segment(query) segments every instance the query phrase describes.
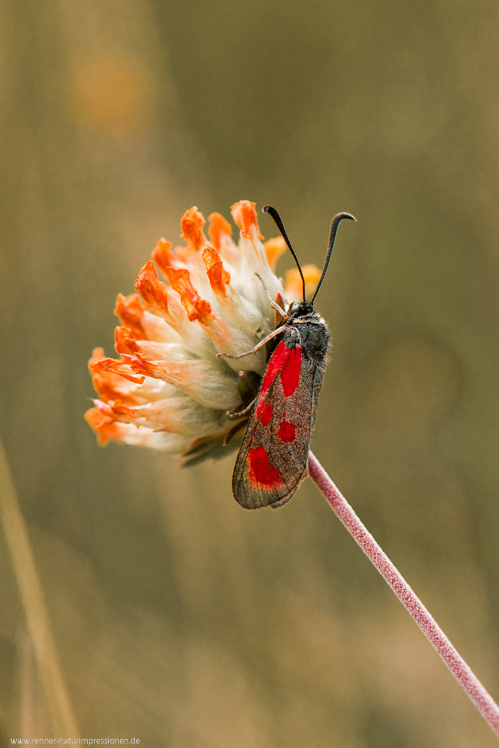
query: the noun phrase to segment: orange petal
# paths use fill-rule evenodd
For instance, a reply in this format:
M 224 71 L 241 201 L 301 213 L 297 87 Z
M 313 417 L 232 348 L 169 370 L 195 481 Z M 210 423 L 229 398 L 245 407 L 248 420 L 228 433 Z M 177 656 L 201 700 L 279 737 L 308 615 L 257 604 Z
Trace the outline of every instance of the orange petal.
M 94 400 L 95 407 L 102 417 L 113 421 L 120 420 L 123 422 L 129 422 L 134 419 L 136 415 L 134 409 L 120 402 L 113 402 L 105 403 L 98 400 Z
M 112 417 L 101 412 L 98 408 L 94 407 L 86 411 L 84 418 L 96 434 L 98 442 L 101 446 L 105 446 L 110 440 L 122 441 L 119 437 L 120 430 L 120 426 L 114 421 Z
M 232 215 L 236 224 L 240 229 L 242 236 L 248 239 L 253 239 L 252 229 L 255 229 L 259 239 L 263 239 L 258 226 L 257 215 L 255 207 L 256 203 L 246 200 L 242 200 L 231 206 Z
M 124 353 L 133 354 L 139 352 L 139 348 L 137 345 L 133 336 L 128 328 L 124 327 L 115 327 L 115 348 L 117 353 L 124 354 Z
M 95 347 L 92 352 L 92 356 L 89 362 L 89 363 L 93 363 L 94 361 L 98 361 L 104 358 L 105 358 L 104 351 L 105 350 L 101 347 Z
M 202 299 L 194 288 L 190 280 L 190 275 L 187 270 L 170 268 L 168 270 L 168 276 L 173 289 L 179 293 L 183 305 L 190 321 L 198 320 L 205 323 L 207 319 L 212 314 L 210 305 L 208 301 Z
M 138 278 L 135 282 L 136 289 L 140 294 L 146 303 L 149 304 L 161 312 L 168 313 L 168 299 L 167 288 L 165 284 L 159 281 L 153 261 L 148 261 L 141 270 Z
M 281 235 L 280 237 L 273 238 L 263 243 L 269 265 L 272 271 L 274 272 L 276 267 L 277 261 L 282 254 L 286 251 L 286 244 L 284 239 Z
M 112 400 L 120 399 L 121 395 L 114 386 L 112 382 L 109 382 L 104 373 L 97 370 L 91 371 L 93 387 L 101 399 L 106 402 Z
M 175 246 L 173 251 L 176 257 L 182 262 L 188 265 L 192 262 L 192 251 L 189 247 L 181 246 Z
M 227 295 L 226 288 L 230 281 L 231 277 L 229 273 L 224 268 L 222 260 L 219 253 L 215 249 L 208 247 L 204 250 L 202 255 L 206 268 L 211 287 L 214 292 L 224 297 Z
M 165 370 L 158 363 L 149 361 L 144 355 L 138 352 L 134 355 L 130 355 L 124 354 L 123 358 L 130 367 L 134 373 L 142 375 L 142 382 L 145 376 L 151 377 L 157 379 L 164 379 Z
M 174 266 L 177 259 L 172 249 L 172 243 L 160 237 L 152 253 L 152 257 L 165 276 L 167 268 L 171 266 Z
M 97 368 L 90 370 L 92 381 L 94 388 L 101 399 L 106 402 L 112 400 L 121 399 L 121 393 L 116 388 L 107 373 Z
M 134 337 L 141 339 L 148 339 L 142 324 L 142 318 L 145 311 L 137 294 L 132 294 L 126 297 L 118 293 L 114 314 L 119 317 L 123 325 L 129 329 Z
M 196 250 L 198 250 L 207 243 L 202 229 L 205 223 L 205 220 L 202 214 L 198 211 L 195 205 L 191 209 L 187 210 L 181 220 L 182 235 L 189 244 Z
M 98 376 L 105 372 L 111 372 L 127 380 L 138 384 L 142 384 L 144 380 L 144 377 L 136 377 L 131 374 L 129 365 L 124 361 L 120 361 L 110 358 L 106 358 L 101 360 L 89 363 L 89 368 L 93 376 Z
M 94 388 L 103 402 L 118 400 L 132 404 L 136 404 L 136 397 L 130 391 L 130 387 L 124 380 L 122 376 L 114 372 L 108 370 L 100 365 L 101 361 L 106 360 L 100 347 L 93 350 L 93 355 L 89 362 L 89 368 Z
M 220 213 L 214 212 L 208 218 L 210 224 L 208 232 L 211 240 L 214 246 L 217 250 L 221 250 L 222 240 L 222 236 L 225 235 L 232 236 L 232 230 L 231 226 L 225 218 Z

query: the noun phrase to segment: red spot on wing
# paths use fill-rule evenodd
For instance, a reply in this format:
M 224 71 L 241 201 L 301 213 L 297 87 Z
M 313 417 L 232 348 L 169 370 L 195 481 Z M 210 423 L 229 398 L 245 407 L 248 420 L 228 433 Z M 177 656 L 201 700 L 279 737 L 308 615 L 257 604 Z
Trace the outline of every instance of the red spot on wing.
M 280 425 L 278 433 L 278 437 L 285 443 L 290 443 L 294 441 L 296 436 L 296 431 L 294 425 L 286 421 L 282 421 Z
M 282 361 L 287 352 L 287 348 L 285 342 L 281 341 L 276 348 L 271 357 L 268 363 L 262 383 L 260 393 L 262 395 L 266 392 L 272 383 L 278 371 Z
M 299 384 L 301 369 L 301 348 L 298 346 L 289 350 L 281 372 L 281 378 L 284 394 L 287 397 L 293 394 Z
M 282 486 L 283 480 L 278 470 L 269 462 L 268 455 L 264 447 L 260 446 L 249 451 L 248 460 L 249 464 L 248 475 L 250 482 L 255 486 Z
M 273 412 L 273 405 L 269 402 L 264 403 L 262 402 L 259 406 L 257 410 L 257 416 L 259 416 L 261 422 L 264 427 L 268 425 L 272 418 Z

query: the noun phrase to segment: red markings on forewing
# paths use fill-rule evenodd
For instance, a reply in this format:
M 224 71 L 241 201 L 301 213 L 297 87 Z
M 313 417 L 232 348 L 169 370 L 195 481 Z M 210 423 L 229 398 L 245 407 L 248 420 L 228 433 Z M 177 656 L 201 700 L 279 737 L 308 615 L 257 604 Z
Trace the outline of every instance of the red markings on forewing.
M 299 383 L 301 370 L 301 348 L 297 345 L 296 347 L 287 351 L 287 355 L 282 368 L 281 374 L 281 378 L 284 394 L 287 397 L 291 396 L 295 391 Z
M 292 443 L 296 437 L 296 433 L 295 426 L 292 424 L 283 420 L 280 425 L 278 433 L 278 436 L 281 441 L 285 443 Z
M 261 386 L 259 395 L 262 397 L 273 382 L 288 349 L 283 339 L 278 345 L 272 355 L 268 363 Z
M 273 407 L 271 403 L 262 401 L 258 407 L 257 412 L 257 416 L 259 416 L 261 423 L 265 427 L 269 424 L 272 418 L 273 412 Z
M 253 486 L 270 486 L 277 487 L 282 486 L 284 482 L 279 472 L 275 466 L 270 463 L 267 452 L 263 446 L 260 446 L 249 450 L 248 459 L 248 477 Z
M 301 347 L 299 346 L 289 349 L 283 339 L 278 345 L 272 355 L 268 364 L 261 387 L 260 396 L 264 395 L 280 370 L 280 376 L 285 397 L 290 397 L 295 391 L 300 381 L 301 363 Z

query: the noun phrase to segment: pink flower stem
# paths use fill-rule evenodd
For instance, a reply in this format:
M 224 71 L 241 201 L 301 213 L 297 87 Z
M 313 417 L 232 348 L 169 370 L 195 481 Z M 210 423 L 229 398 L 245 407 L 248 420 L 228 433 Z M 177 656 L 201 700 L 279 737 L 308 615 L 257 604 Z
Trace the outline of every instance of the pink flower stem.
M 309 457 L 309 470 L 310 476 L 326 499 L 337 516 L 388 584 L 443 660 L 472 701 L 495 732 L 499 735 L 499 708 L 472 671 L 456 650 L 428 611 L 362 523 L 311 451 Z

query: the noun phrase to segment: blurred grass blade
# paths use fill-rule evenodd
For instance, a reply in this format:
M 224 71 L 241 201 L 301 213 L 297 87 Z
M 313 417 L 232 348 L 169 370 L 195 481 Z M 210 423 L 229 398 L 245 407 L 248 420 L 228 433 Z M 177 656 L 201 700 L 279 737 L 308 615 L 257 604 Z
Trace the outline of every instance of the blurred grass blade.
M 0 748 L 7 748 L 10 744 L 9 742 L 5 725 L 5 719 L 1 703 L 0 705 Z
M 26 527 L 18 503 L 14 485 L 2 443 L 0 442 L 0 515 L 14 571 L 26 617 L 27 625 L 46 696 L 55 736 L 75 739 L 79 736 L 66 686 L 62 674 L 54 641 L 52 636 L 49 618 Z

